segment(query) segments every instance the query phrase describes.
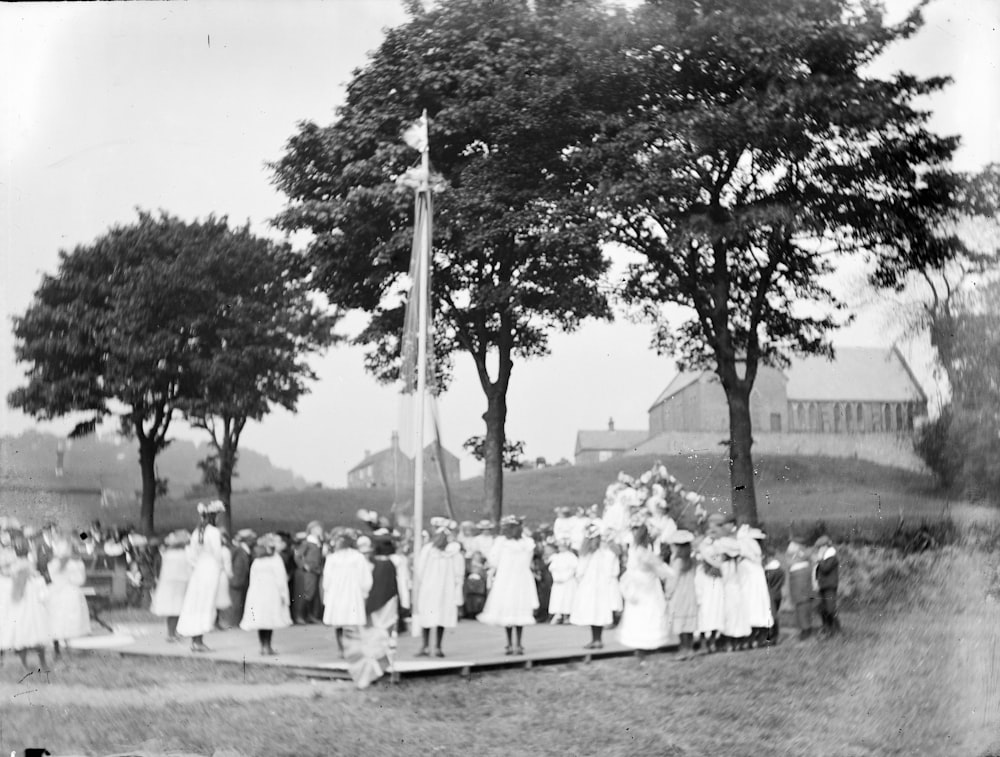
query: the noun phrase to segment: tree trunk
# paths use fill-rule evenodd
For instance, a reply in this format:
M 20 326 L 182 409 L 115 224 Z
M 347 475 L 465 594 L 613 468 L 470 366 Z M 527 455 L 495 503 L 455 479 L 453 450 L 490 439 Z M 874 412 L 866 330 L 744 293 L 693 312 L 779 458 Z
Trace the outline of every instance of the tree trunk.
M 730 462 L 731 496 L 734 516 L 739 524 L 748 524 L 756 526 L 758 522 L 755 494 L 754 469 L 751 452 L 752 442 L 752 429 L 749 402 L 750 386 L 734 386 L 726 389 L 730 420 Z
M 503 510 L 503 452 L 505 441 L 505 425 L 507 409 L 505 392 L 495 387 L 492 391 L 487 392 L 488 408 L 482 417 L 486 423 L 486 434 L 484 442 L 484 486 L 485 504 L 494 521 L 499 523 Z
M 225 507 L 220 524 L 231 536 L 233 532 L 232 514 L 231 509 L 232 481 L 235 466 L 236 451 L 228 438 L 223 442 L 222 448 L 218 450 L 219 454 L 219 474 L 216 486 L 218 495 Z
M 140 463 L 142 482 L 142 494 L 140 518 L 140 531 L 147 536 L 152 536 L 154 532 L 154 512 L 156 493 L 155 461 L 157 452 L 157 446 L 155 440 L 140 434 L 139 439 Z

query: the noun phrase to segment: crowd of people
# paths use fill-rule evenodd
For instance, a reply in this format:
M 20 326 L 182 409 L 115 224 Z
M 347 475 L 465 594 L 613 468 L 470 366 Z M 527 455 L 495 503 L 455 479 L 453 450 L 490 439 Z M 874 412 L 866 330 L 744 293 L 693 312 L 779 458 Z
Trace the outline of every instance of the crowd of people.
M 687 491 L 660 465 L 637 479 L 623 475 L 607 489 L 603 508 L 557 508 L 552 524 L 529 529 L 518 515 L 505 517 L 500 524 L 432 518 L 420 554 L 410 555 L 410 535 L 373 511 L 360 511 L 358 527 L 326 529 L 316 520 L 299 534 L 238 531 L 231 536 L 216 523 L 224 508 L 220 501 L 197 504 L 198 526 L 151 541 L 130 529 L 64 533 L 53 523 L 35 531 L 10 520 L 0 521 L 0 650 L 14 650 L 27 667 L 27 653 L 35 651 L 43 668 L 48 647 L 60 654 L 67 641 L 91 632 L 84 588 L 89 569 L 124 575 L 128 598 L 164 619 L 168 641 L 190 640 L 192 652 L 206 652 L 205 634 L 235 628 L 257 632 L 261 655 L 274 655 L 273 632 L 295 625 L 322 624 L 331 627 L 338 652 L 344 656 L 344 634 L 370 627 L 391 635 L 409 624 L 422 635 L 419 656 L 444 657 L 444 634 L 464 619 L 504 628 L 506 655 L 524 655 L 524 628 L 538 623 L 570 624 L 590 632 L 580 638 L 587 649 L 602 649 L 606 629 L 615 629 L 619 643 L 642 652 L 676 645 L 682 654 L 743 649 L 778 643 L 778 610 L 786 596 L 802 638 L 810 636 L 817 608 L 826 634 L 839 632 L 837 609 L 838 557 L 827 536 L 810 545 L 795 535 L 781 560 L 761 530 L 737 523 L 726 512 L 706 512 L 702 497 Z

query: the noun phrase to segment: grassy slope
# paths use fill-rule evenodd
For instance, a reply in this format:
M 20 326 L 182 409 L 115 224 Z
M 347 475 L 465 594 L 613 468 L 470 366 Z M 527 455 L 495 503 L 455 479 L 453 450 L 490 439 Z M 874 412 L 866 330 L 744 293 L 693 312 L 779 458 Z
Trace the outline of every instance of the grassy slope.
M 1000 619 L 1000 606 L 983 598 L 997 584 L 998 552 L 973 554 L 949 547 L 933 561 L 903 601 L 863 614 L 845 613 L 845 635 L 834 641 L 787 642 L 771 650 L 700 657 L 684 663 L 656 654 L 642 668 L 632 659 L 477 675 L 467 682 L 455 676 L 407 680 L 399 685 L 379 685 L 364 693 L 347 690 L 333 697 L 292 697 L 276 692 L 262 702 L 231 695 L 235 669 L 188 665 L 179 679 L 175 661 L 148 661 L 141 669 L 131 660 L 89 658 L 58 667 L 44 686 L 88 685 L 100 690 L 87 700 L 59 707 L 5 707 L 0 754 L 27 742 L 61 752 L 106 754 L 153 740 L 165 749 L 188 749 L 205 755 L 226 747 L 247 755 L 408 754 L 752 755 L 840 755 L 850 757 L 997 753 L 1000 748 L 1000 684 L 995 629 Z M 136 691 L 146 682 L 209 681 L 217 675 L 226 683 L 215 701 L 152 703 L 158 688 Z M 19 674 L 10 665 L 0 669 L 0 687 L 9 697 Z M 260 688 L 280 683 L 269 674 L 246 685 Z M 125 685 L 137 693 L 115 692 Z
M 902 512 L 909 523 L 939 516 L 946 506 L 929 477 L 864 461 L 835 458 L 776 456 L 758 458 L 756 487 L 760 517 L 766 525 L 776 529 L 792 522 L 811 523 L 821 520 L 844 527 L 857 526 L 861 531 L 895 526 Z M 525 515 L 530 523 L 551 522 L 553 507 L 601 503 L 605 489 L 622 470 L 635 476 L 652 467 L 657 457 L 622 457 L 595 465 L 552 468 L 507 474 L 505 481 L 506 510 Z M 295 532 L 315 517 L 329 525 L 354 522 L 354 513 L 363 506 L 387 514 L 394 496 L 390 490 L 309 489 L 303 491 L 235 494 L 234 507 L 237 526 L 261 529 L 282 528 Z M 662 459 L 670 471 L 691 488 L 717 500 L 715 506 L 729 506 L 729 484 L 727 464 L 721 458 L 691 455 Z M 477 520 L 488 515 L 482 508 L 482 479 L 473 479 L 455 483 L 453 491 L 457 517 Z M 165 501 L 157 505 L 158 530 L 193 526 L 193 507 L 191 502 Z M 430 487 L 425 496 L 427 515 L 444 514 L 444 499 L 440 487 Z M 135 521 L 135 512 L 106 510 L 85 514 L 109 522 Z

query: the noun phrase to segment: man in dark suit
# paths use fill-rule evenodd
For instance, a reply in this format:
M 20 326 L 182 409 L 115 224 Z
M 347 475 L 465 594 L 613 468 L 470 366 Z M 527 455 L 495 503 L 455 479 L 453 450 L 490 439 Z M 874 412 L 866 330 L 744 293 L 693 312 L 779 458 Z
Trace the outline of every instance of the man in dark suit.
M 306 529 L 306 539 L 297 546 L 294 553 L 295 561 L 291 609 L 294 623 L 298 625 L 309 623 L 319 623 L 323 620 L 319 615 L 319 586 L 323 565 L 322 545 L 323 525 L 317 521 L 312 521 Z
M 229 588 L 231 603 L 229 626 L 238 627 L 242 619 L 246 595 L 248 587 L 250 568 L 252 560 L 252 550 L 257 538 L 256 533 L 250 529 L 242 529 L 235 535 L 231 549 L 231 559 L 233 575 L 229 583 Z

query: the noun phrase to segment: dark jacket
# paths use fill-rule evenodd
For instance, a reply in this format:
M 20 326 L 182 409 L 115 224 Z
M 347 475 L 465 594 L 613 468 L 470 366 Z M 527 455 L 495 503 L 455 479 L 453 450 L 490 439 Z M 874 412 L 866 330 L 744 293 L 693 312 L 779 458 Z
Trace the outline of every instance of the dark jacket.
M 817 584 L 820 591 L 829 590 L 837 590 L 839 583 L 839 560 L 833 547 L 824 547 L 821 552 L 822 558 L 816 564 L 815 569 Z

